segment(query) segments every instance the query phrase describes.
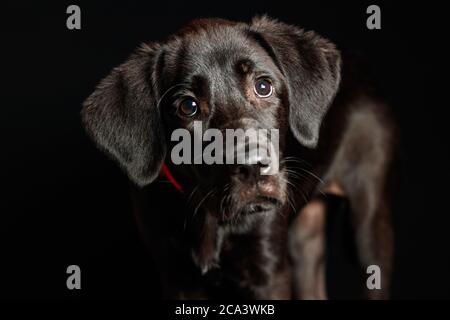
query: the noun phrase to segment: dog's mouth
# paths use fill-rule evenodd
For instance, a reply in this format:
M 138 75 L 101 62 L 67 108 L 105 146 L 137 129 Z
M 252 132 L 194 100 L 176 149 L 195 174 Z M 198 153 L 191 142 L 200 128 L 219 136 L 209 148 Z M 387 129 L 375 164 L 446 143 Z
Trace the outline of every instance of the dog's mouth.
M 243 206 L 241 210 L 241 214 L 246 215 L 256 214 L 260 213 L 264 213 L 272 211 L 281 206 L 281 201 L 275 198 L 263 196 L 260 197 L 254 201 L 250 202 Z

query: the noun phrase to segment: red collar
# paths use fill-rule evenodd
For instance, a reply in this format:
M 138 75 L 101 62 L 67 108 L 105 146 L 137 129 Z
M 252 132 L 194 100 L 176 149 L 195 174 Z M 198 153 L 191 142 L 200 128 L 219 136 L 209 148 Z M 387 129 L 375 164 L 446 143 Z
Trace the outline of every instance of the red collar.
M 160 175 L 166 177 L 168 180 L 174 187 L 177 190 L 181 193 L 184 193 L 184 190 L 182 186 L 175 178 L 169 169 L 166 163 L 164 162 L 163 162 L 161 170 Z

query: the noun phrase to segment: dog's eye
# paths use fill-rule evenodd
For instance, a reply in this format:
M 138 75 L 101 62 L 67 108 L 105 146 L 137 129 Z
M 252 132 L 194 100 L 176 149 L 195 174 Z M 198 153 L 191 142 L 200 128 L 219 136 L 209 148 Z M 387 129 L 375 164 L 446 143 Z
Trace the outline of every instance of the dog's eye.
M 260 78 L 255 81 L 254 87 L 254 91 L 258 97 L 262 98 L 266 98 L 272 95 L 273 91 L 273 87 L 269 79 L 264 78 Z
M 182 100 L 178 107 L 178 111 L 180 115 L 187 117 L 191 117 L 195 115 L 198 111 L 198 105 L 196 101 L 194 99 L 190 98 L 185 98 L 187 99 Z

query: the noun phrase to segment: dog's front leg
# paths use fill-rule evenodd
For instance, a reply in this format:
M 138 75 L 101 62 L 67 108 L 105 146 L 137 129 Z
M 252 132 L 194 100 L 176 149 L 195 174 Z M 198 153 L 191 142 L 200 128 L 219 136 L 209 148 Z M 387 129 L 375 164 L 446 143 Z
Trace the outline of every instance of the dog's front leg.
M 326 204 L 321 200 L 317 199 L 311 201 L 303 207 L 294 221 L 290 230 L 289 242 L 291 255 L 294 263 L 293 269 L 294 285 L 294 292 L 295 298 L 302 299 L 326 299 L 325 262 L 325 224 Z
M 219 238 L 218 218 L 209 212 L 205 212 L 202 221 L 197 226 L 194 236 L 195 237 L 194 241 L 195 245 L 192 249 L 192 255 L 194 262 L 200 269 L 202 274 L 204 274 L 210 270 L 213 266 L 217 265 L 219 252 L 218 244 Z

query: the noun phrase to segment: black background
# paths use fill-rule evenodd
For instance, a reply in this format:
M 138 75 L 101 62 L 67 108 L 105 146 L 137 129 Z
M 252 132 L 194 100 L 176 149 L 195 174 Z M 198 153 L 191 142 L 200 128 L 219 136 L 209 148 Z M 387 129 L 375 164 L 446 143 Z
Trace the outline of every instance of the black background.
M 339 48 L 363 54 L 372 64 L 377 82 L 396 113 L 401 131 L 401 156 L 397 167 L 401 178 L 397 189 L 394 216 L 396 243 L 396 255 L 392 294 L 393 298 L 450 298 L 449 211 L 447 207 L 449 150 L 447 127 L 448 90 L 444 86 L 447 81 L 443 69 L 447 64 L 447 39 L 444 35 L 445 10 L 437 3 L 397 2 L 291 1 L 210 1 L 206 3 L 187 1 L 125 1 L 121 3 L 63 2 L 51 4 L 8 1 L 0 4 L 1 20 L 0 36 L 1 72 L 0 141 L 1 145 L 0 242 L 0 296 L 17 298 L 128 297 L 157 297 L 157 285 L 152 276 L 152 265 L 145 248 L 139 238 L 131 213 L 127 179 L 112 162 L 95 149 L 82 131 L 79 114 L 82 101 L 92 92 L 95 84 L 115 66 L 122 62 L 141 42 L 160 40 L 194 18 L 215 16 L 248 22 L 253 15 L 266 13 L 275 18 L 313 30 L 333 40 Z M 66 267 L 73 263 L 82 268 L 82 291 L 66 290 Z M 79 4 L 82 12 L 82 29 L 77 31 L 66 29 L 66 7 L 71 4 Z M 369 4 L 378 4 L 382 11 L 382 30 L 366 29 L 366 9 Z

